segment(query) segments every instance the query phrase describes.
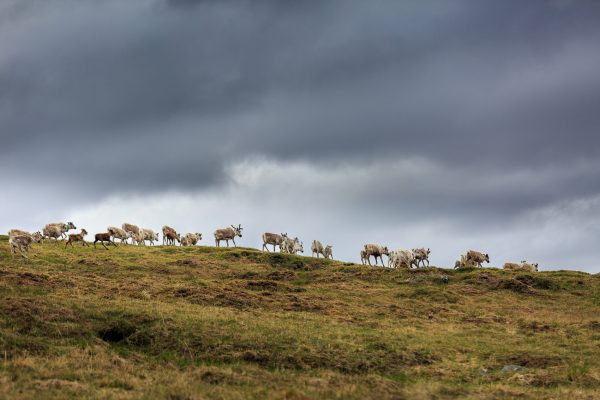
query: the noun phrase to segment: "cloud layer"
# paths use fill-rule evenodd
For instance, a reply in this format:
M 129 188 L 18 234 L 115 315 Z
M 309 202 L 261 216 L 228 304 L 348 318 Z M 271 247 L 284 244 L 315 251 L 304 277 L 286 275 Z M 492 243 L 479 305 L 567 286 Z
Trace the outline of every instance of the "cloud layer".
M 2 227 L 37 227 L 50 220 L 72 217 L 99 229 L 124 218 L 157 228 L 167 223 L 194 231 L 244 221 L 248 227 L 248 244 L 255 245 L 262 230 L 294 231 L 307 242 L 318 235 L 335 245 L 338 257 L 355 260 L 361 242 L 380 241 L 396 247 L 431 246 L 440 263 L 449 263 L 468 247 L 479 247 L 496 253 L 496 263 L 524 258 L 542 260 L 549 268 L 567 267 L 597 271 L 600 254 L 590 240 L 598 236 L 599 158 L 600 148 L 599 79 L 600 4 L 592 1 L 520 1 L 320 2 L 149 0 L 128 1 L 20 0 L 0 4 L 0 166 L 5 172 L 0 182 L 11 195 L 13 206 L 0 209 Z

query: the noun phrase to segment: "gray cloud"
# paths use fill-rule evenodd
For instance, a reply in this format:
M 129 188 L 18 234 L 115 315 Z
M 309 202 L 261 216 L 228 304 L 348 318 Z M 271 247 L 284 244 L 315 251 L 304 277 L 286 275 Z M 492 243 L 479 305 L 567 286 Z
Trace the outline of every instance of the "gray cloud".
M 597 159 L 600 154 L 600 115 L 596 109 L 600 99 L 598 42 L 600 38 L 600 4 L 593 1 L 423 1 L 412 3 L 389 1 L 334 1 L 322 2 L 150 0 L 128 1 L 5 1 L 0 7 L 0 167 L 9 172 L 7 181 L 23 204 L 52 188 L 51 214 L 102 201 L 114 195 L 156 195 L 172 190 L 179 192 L 216 191 L 229 184 L 229 168 L 263 157 L 276 162 L 312 165 L 318 172 L 357 165 L 375 175 L 361 175 L 354 184 L 338 175 L 338 193 L 346 185 L 356 186 L 357 195 L 347 204 L 327 189 L 305 200 L 315 207 L 331 195 L 339 212 L 374 213 L 373 221 L 401 221 L 413 215 L 431 215 L 430 226 L 441 219 L 455 226 L 504 226 L 535 210 L 600 194 Z M 416 160 L 421 172 L 379 178 L 382 167 Z M 281 181 L 261 190 L 265 197 L 278 196 Z

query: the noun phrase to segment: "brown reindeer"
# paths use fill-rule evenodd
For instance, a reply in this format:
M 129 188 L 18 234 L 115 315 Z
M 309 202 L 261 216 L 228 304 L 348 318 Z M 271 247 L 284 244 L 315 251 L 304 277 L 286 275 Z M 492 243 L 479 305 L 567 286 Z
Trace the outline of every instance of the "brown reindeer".
M 181 235 L 174 230 L 170 228 L 166 230 L 164 226 L 163 228 L 163 243 L 166 243 L 166 245 L 173 245 L 177 244 L 175 242 L 181 243 L 182 237 L 181 239 Z
M 79 234 L 71 234 L 68 236 L 68 240 L 65 245 L 65 249 L 69 244 L 73 247 L 73 243 L 76 242 L 80 241 L 82 242 L 82 246 L 88 246 L 90 245 L 85 242 L 84 237 L 89 233 L 84 229 L 83 228 Z
M 104 248 L 108 250 L 108 247 L 103 242 L 107 242 L 117 247 L 116 243 L 114 243 L 111 239 L 111 235 L 110 231 L 105 233 L 99 233 L 95 235 L 94 247 L 96 248 L 96 242 L 100 242 Z
M 180 243 L 181 242 L 181 238 L 180 234 L 177 233 L 176 230 L 166 225 L 162 227 L 163 239 L 163 245 L 175 245 L 175 241 L 179 242 Z

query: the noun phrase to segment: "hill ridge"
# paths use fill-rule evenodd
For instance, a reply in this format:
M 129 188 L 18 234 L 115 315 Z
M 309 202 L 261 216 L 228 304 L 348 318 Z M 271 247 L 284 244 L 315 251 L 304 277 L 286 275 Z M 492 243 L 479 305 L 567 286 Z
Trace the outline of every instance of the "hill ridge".
M 64 248 L 64 243 L 46 243 L 32 248 L 30 263 L 10 256 L 5 236 L 0 238 L 0 398 L 158 398 L 181 399 L 222 398 L 474 398 L 593 398 L 600 382 L 600 363 L 594 355 L 600 343 L 600 301 L 599 276 L 581 272 L 563 271 L 531 273 L 484 269 L 451 270 L 433 267 L 410 270 L 394 270 L 244 248 L 120 246 L 116 249 Z M 514 366 L 515 371 L 501 372 L 506 367 Z

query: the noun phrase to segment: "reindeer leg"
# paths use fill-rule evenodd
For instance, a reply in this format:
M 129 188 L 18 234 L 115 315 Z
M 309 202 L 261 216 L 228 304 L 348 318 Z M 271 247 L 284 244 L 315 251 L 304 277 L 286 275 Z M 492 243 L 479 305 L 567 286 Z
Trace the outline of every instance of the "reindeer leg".
M 28 260 L 29 260 L 29 259 L 26 254 L 26 251 L 23 250 L 25 249 L 19 248 L 21 256 Z

